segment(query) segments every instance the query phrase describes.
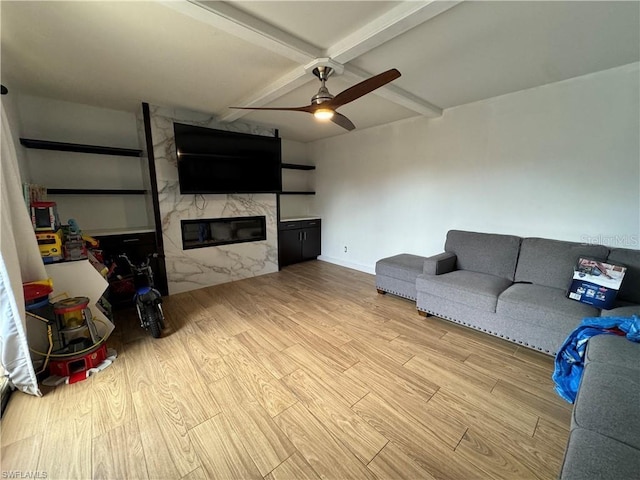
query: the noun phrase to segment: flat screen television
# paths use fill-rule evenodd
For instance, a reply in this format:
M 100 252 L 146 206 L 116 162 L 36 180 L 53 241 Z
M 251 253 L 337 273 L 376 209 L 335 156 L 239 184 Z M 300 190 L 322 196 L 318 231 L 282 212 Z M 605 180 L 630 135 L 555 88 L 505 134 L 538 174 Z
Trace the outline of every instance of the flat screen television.
M 173 123 L 178 163 L 180 194 L 257 193 L 273 193 L 282 191 L 281 154 L 281 138 L 232 132 L 177 123 Z

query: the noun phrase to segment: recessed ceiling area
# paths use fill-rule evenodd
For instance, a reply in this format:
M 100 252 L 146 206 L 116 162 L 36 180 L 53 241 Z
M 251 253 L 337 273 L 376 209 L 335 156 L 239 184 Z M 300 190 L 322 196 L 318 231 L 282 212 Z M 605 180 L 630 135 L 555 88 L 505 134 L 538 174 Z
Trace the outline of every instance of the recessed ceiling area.
M 141 102 L 209 112 L 228 122 L 241 118 L 280 129 L 281 137 L 306 142 L 349 133 L 333 123 L 318 123 L 310 114 L 295 112 L 261 112 L 230 110 L 231 106 L 272 107 L 307 106 L 321 84 L 308 67 L 319 58 L 330 58 L 344 67 L 344 73 L 326 81 L 333 96 L 366 78 L 395 67 L 403 74 L 397 80 L 338 109 L 361 129 L 419 115 L 438 117 L 444 109 L 640 61 L 640 2 L 570 1 L 544 2 L 313 1 L 225 2 L 31 2 L 0 1 L 1 33 L 1 81 L 11 91 L 127 111 L 137 111 Z

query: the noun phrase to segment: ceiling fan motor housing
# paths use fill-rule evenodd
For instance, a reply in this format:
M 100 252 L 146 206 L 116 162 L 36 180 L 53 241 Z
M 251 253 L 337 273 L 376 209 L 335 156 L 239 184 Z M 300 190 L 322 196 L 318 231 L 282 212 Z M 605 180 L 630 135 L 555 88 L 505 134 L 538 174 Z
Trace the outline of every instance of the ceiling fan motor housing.
M 334 71 L 332 67 L 326 66 L 318 66 L 312 71 L 315 76 L 319 78 L 321 82 L 321 86 L 318 92 L 311 99 L 311 104 L 320 104 L 332 100 L 334 97 L 328 90 L 325 85 L 325 81 L 329 78 Z
M 318 93 L 311 98 L 311 103 L 319 104 L 332 100 L 334 97 L 328 90 L 324 85 L 319 89 Z

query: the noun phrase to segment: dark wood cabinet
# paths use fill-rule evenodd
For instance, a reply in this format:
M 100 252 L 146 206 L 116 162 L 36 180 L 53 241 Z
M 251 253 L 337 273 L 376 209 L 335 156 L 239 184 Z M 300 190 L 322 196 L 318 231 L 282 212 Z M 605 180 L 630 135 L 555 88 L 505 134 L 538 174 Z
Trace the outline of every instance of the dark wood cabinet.
M 279 227 L 279 265 L 282 267 L 303 261 L 314 259 L 321 254 L 321 219 L 311 219 L 309 220 L 281 221 Z

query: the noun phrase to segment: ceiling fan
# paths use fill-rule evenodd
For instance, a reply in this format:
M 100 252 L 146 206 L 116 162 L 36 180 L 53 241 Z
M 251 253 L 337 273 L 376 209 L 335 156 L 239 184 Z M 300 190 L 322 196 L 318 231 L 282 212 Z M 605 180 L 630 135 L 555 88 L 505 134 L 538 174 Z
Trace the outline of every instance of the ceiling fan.
M 345 116 L 335 111 L 340 107 L 357 99 L 375 90 L 400 77 L 401 73 L 396 69 L 391 69 L 361 82 L 343 91 L 335 96 L 330 93 L 324 84 L 334 71 L 333 67 L 325 66 L 318 66 L 313 69 L 313 74 L 321 81 L 321 86 L 317 94 L 311 98 L 311 104 L 307 106 L 295 107 L 229 107 L 236 109 L 261 110 L 296 111 L 311 113 L 320 120 L 329 120 L 345 129 L 350 131 L 356 128 L 354 124 Z

